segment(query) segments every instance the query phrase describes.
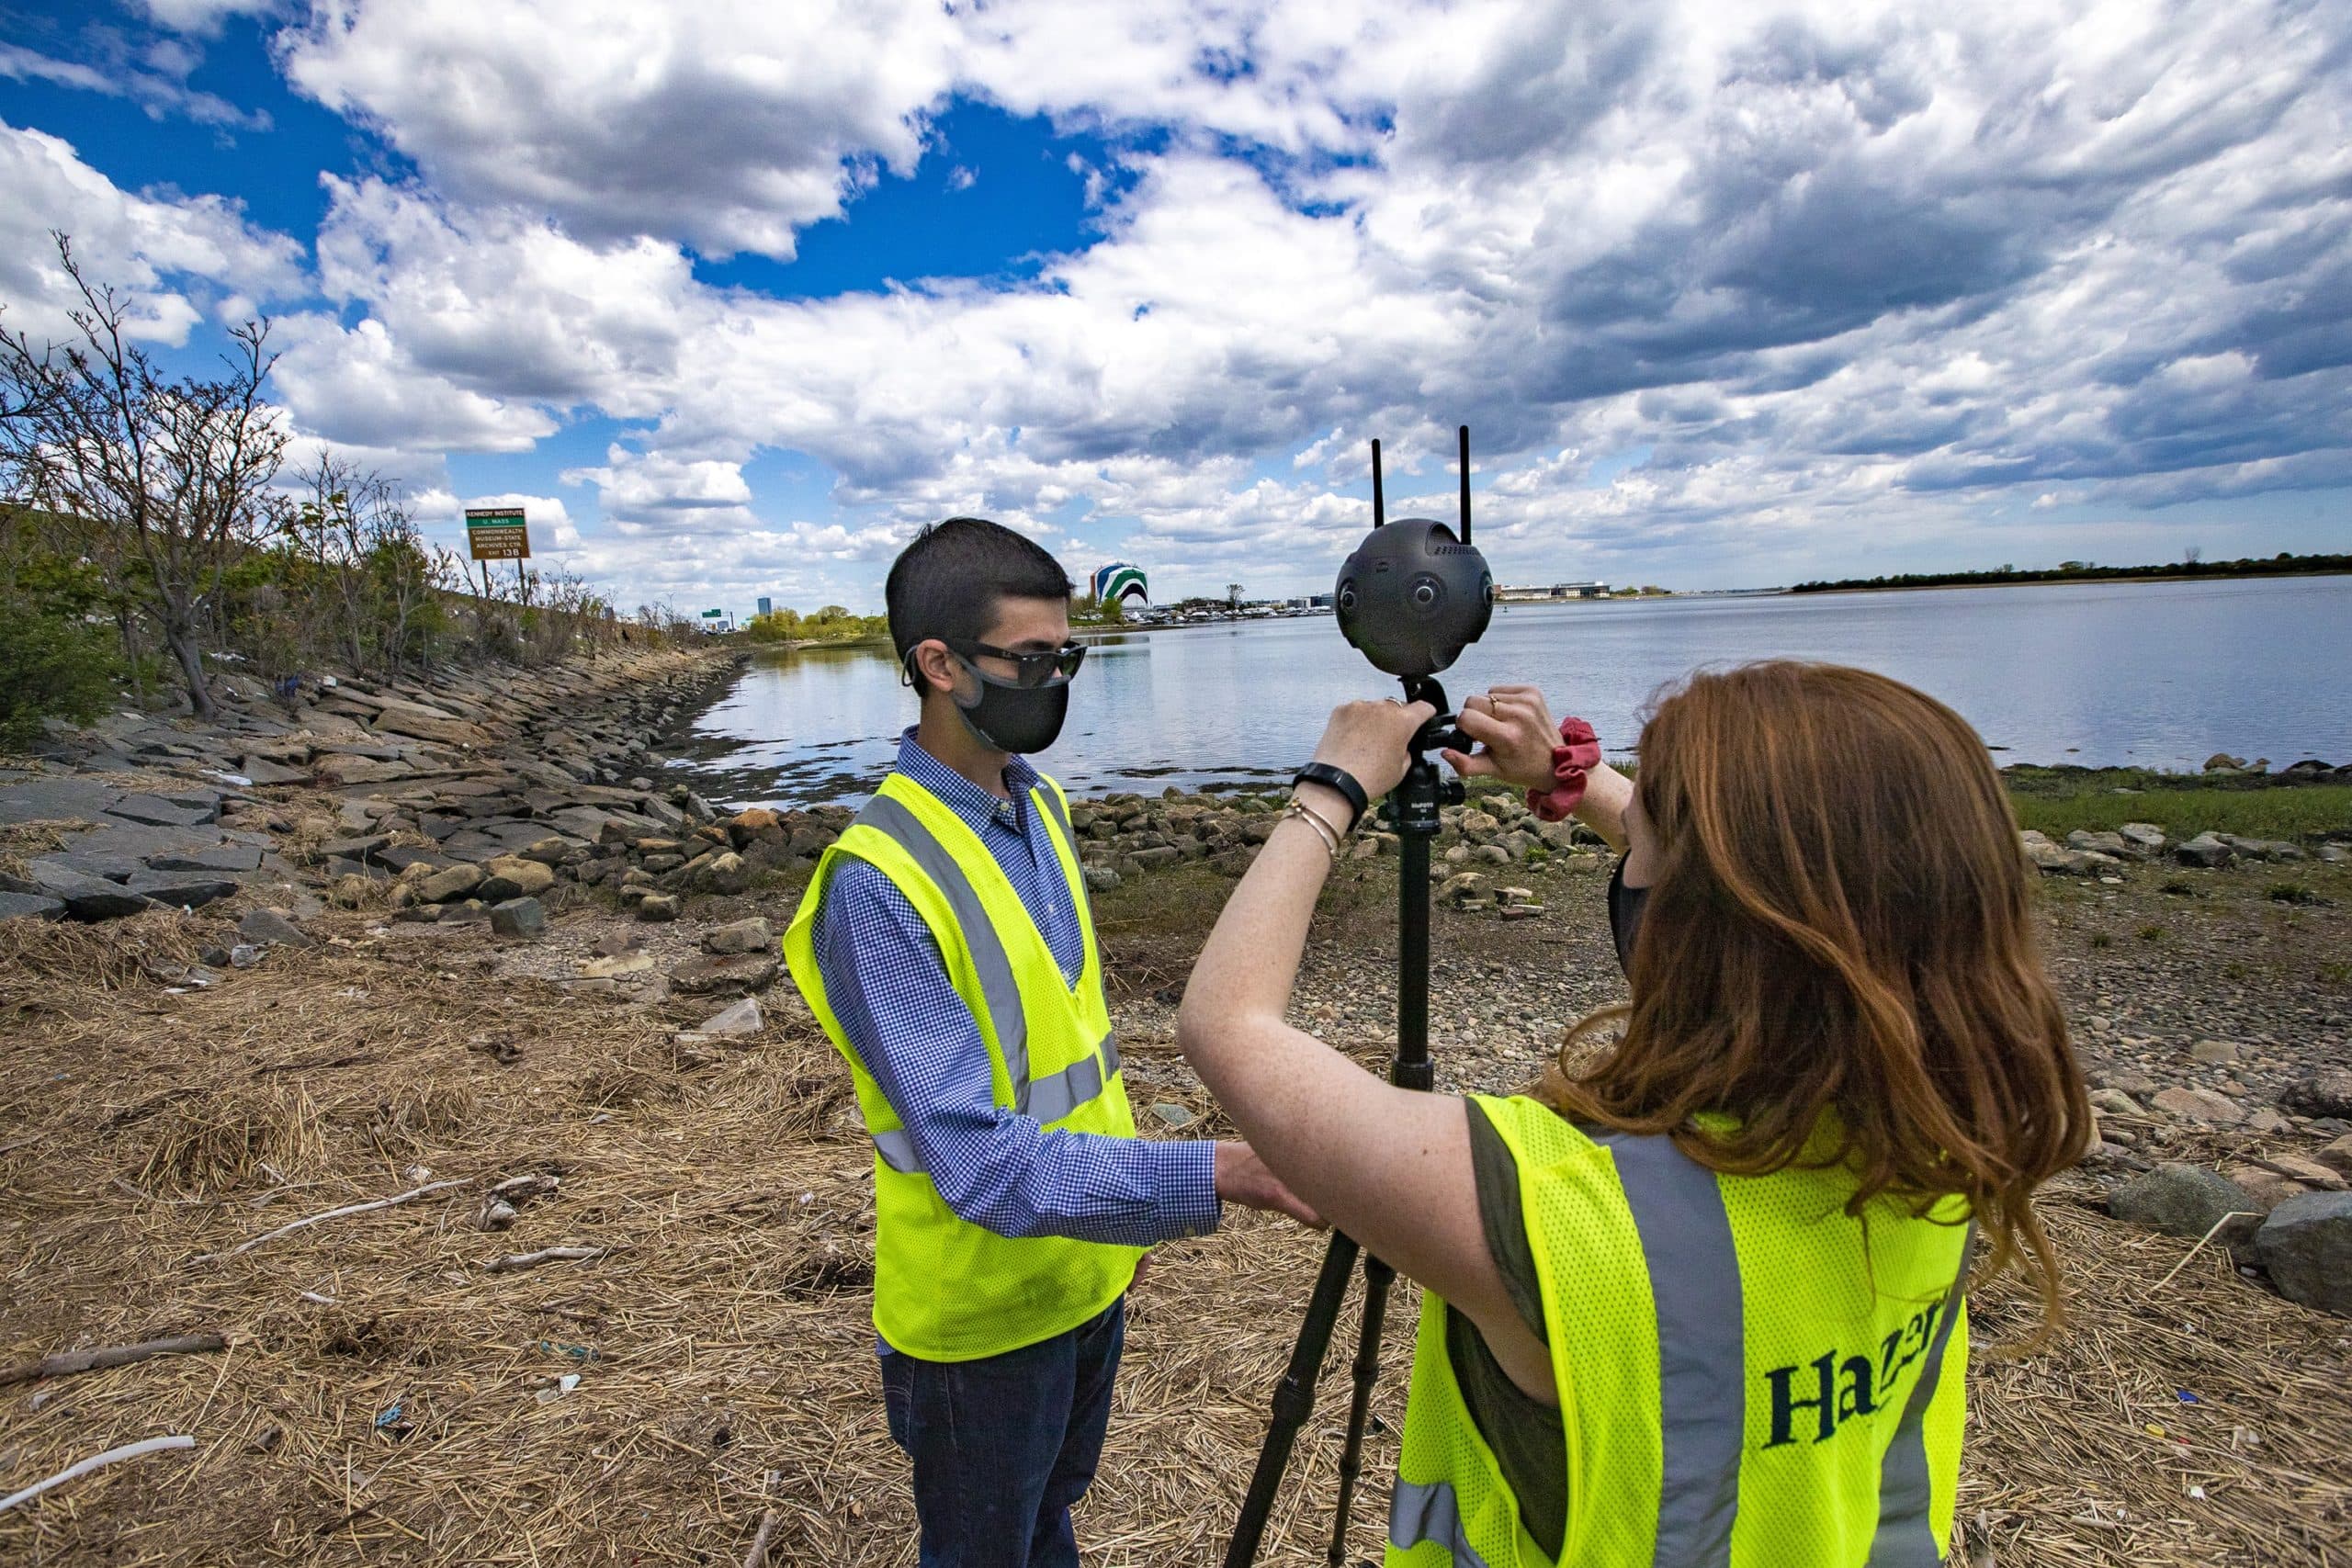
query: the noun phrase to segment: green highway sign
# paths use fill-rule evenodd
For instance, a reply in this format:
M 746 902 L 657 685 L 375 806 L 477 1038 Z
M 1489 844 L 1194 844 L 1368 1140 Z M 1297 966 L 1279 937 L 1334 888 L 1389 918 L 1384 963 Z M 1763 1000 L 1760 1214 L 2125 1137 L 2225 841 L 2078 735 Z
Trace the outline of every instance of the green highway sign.
M 524 507 L 467 508 L 465 517 L 470 558 L 480 560 L 528 558 L 531 554 Z

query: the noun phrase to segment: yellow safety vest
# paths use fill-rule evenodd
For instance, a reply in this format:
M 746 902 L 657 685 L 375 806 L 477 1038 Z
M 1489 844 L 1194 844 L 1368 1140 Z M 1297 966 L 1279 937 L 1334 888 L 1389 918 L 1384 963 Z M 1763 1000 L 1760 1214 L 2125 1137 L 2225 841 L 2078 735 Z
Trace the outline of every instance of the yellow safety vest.
M 1479 1100 L 1515 1156 L 1566 1440 L 1566 1525 L 1559 1563 L 1588 1568 L 1931 1568 L 1943 1560 L 1952 1524 L 1964 1408 L 1965 1259 L 1973 1235 L 1958 1199 L 1918 1219 L 1890 1201 L 1871 1206 L 1868 1228 L 1843 1212 L 1855 1182 L 1845 1170 L 1790 1168 L 1764 1177 L 1718 1177 L 1660 1137 L 1589 1136 L 1538 1101 Z M 1403 1568 L 1525 1568 L 1553 1562 L 1520 1527 L 1518 1505 L 1464 1404 L 1446 1352 L 1444 1302 L 1424 1297 L 1386 1561 Z
M 1084 967 L 1075 987 L 1067 985 L 1042 932 L 979 836 L 944 802 L 904 774 L 893 773 L 821 860 L 782 943 L 793 978 L 831 1042 L 849 1064 L 874 1150 L 877 1213 L 874 1322 L 889 1346 L 927 1359 L 956 1362 L 1004 1353 L 1050 1337 L 1094 1317 L 1128 1288 L 1142 1249 L 1052 1237 L 1019 1239 L 1001 1236 L 956 1215 L 922 1168 L 904 1124 L 858 1056 L 829 1003 L 814 952 L 814 920 L 831 874 L 845 855 L 868 863 L 888 876 L 930 927 L 954 987 L 970 1009 L 989 1056 L 995 1103 L 1054 1129 L 1131 1138 L 1136 1133 L 1102 985 L 1099 953 L 1063 790 L 1048 778 L 1030 793 L 1029 807 L 1044 814 L 1084 933 Z

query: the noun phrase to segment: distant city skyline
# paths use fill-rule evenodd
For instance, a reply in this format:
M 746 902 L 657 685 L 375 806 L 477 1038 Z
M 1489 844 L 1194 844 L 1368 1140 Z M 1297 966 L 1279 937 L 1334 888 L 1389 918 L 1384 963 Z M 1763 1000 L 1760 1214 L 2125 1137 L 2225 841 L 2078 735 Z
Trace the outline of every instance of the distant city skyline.
M 1097 6 L 883 0 L 854 7 L 620 5 L 619 0 L 109 0 L 0 16 L 0 324 L 42 340 L 70 330 L 51 231 L 68 232 L 89 276 L 136 294 L 141 337 L 179 372 L 211 367 L 227 325 L 266 312 L 280 357 L 268 389 L 307 455 L 324 448 L 397 479 L 433 540 L 457 545 L 465 506 L 525 506 L 537 568 L 575 570 L 621 605 L 774 602 L 878 611 L 888 561 L 921 525 L 961 512 L 999 518 L 1052 548 L 1076 581 L 1112 559 L 1141 564 L 1159 598 L 1321 592 L 1369 519 L 1367 441 L 1385 441 L 1391 515 L 1453 515 L 1452 428 L 1471 424 L 1481 545 L 1507 581 L 1600 579 L 1702 590 L 1893 572 L 2333 549 L 2352 531 L 2352 199 L 2345 197 L 2352 9 L 2193 0 L 2165 8 L 1675 4 L 1620 13 L 1538 3 Z

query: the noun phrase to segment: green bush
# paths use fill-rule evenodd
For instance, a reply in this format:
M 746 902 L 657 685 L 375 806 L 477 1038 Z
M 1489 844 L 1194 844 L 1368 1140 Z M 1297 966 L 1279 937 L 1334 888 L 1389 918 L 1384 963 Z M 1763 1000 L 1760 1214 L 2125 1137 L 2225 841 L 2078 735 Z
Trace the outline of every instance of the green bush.
M 80 564 L 40 556 L 13 565 L 0 579 L 0 748 L 20 750 L 40 739 L 41 718 L 53 716 L 82 723 L 96 716 L 114 699 L 116 681 L 121 671 L 119 639 L 111 625 L 88 619 L 100 599 L 95 574 Z

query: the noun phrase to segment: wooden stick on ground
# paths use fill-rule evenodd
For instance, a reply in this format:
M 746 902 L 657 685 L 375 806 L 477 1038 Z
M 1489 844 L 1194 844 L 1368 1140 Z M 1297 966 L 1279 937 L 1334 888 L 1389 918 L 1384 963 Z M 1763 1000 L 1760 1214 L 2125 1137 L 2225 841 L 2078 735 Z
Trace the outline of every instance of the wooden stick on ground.
M 2261 1218 L 2258 1213 L 2248 1211 L 2234 1211 L 2222 1215 L 2162 1280 L 2146 1292 L 2146 1298 L 2151 1299 L 2158 1292 L 2164 1290 L 2214 1237 L 2225 1226 L 2233 1220 L 2242 1218 Z
M 321 1223 L 364 1213 L 388 1209 L 444 1190 L 470 1184 L 472 1178 L 458 1178 L 430 1183 L 385 1199 L 340 1207 L 298 1220 L 248 1240 L 225 1252 L 201 1254 L 190 1260 L 191 1265 L 217 1261 L 238 1256 L 266 1243 Z
M 764 1568 L 770 1549 L 771 1539 L 778 1521 L 778 1515 L 775 1509 L 765 1510 L 741 1568 Z
M 155 1339 L 139 1344 L 57 1353 L 0 1370 L 0 1387 L 42 1379 L 63 1376 L 133 1363 L 158 1355 L 220 1351 L 226 1348 L 226 1339 L 216 1332 Z
M 192 1449 L 197 1445 L 193 1436 L 169 1436 L 150 1438 L 116 1448 L 78 1461 L 66 1469 L 0 1500 L 0 1512 L 5 1512 L 50 1489 L 111 1463 L 160 1451 Z
M 485 1271 L 492 1273 L 523 1269 L 551 1261 L 585 1261 L 603 1257 L 608 1249 L 595 1247 L 552 1247 L 534 1252 L 510 1255 L 496 1259 L 486 1265 Z

